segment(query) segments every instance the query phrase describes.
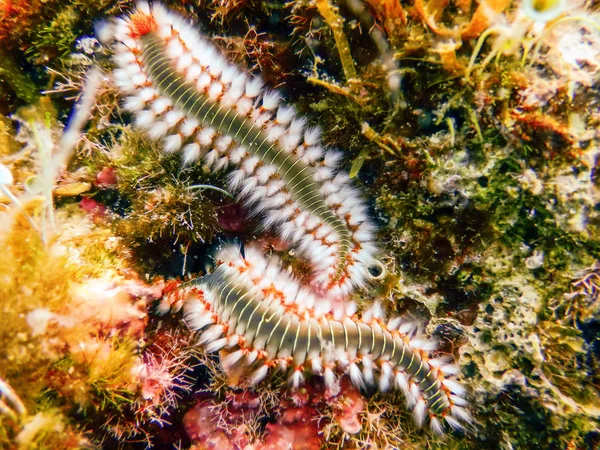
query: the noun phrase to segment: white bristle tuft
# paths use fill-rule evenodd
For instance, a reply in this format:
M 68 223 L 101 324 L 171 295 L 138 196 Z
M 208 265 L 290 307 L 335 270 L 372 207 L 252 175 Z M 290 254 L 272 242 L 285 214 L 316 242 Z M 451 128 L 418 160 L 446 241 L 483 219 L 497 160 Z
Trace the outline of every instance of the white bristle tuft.
M 324 157 L 323 162 L 326 166 L 332 168 L 336 168 L 339 164 L 342 159 L 343 156 L 341 152 L 337 151 L 336 151 L 331 150 L 327 151 Z
M 160 315 L 164 315 L 171 311 L 171 304 L 163 299 L 164 300 L 160 301 L 156 308 L 156 312 Z
M 442 423 L 440 419 L 436 416 L 432 416 L 430 419 L 430 427 L 434 435 L 438 436 L 442 436 L 444 433 L 444 428 Z
M 278 140 L 284 135 L 285 131 L 285 130 L 282 126 L 276 125 L 277 126 L 272 126 L 267 132 L 267 138 L 269 142 L 274 142 Z
M 348 352 L 347 351 L 343 351 L 338 349 L 334 351 L 335 359 L 340 367 L 343 368 L 348 367 L 350 364 L 350 356 Z
M 449 360 L 448 356 L 442 356 L 437 358 L 433 358 L 428 361 L 431 366 L 437 368 L 439 368 L 447 364 L 448 364 Z
M 137 1 L 136 4 L 136 9 L 146 15 L 150 15 L 151 13 L 150 7 L 147 1 Z
M 193 330 L 200 330 L 209 325 L 214 323 L 211 314 L 207 313 L 204 308 L 193 307 L 187 306 L 187 313 L 185 319 L 189 327 Z M 199 303 L 198 301 L 193 303 Z
M 222 83 L 218 82 L 213 82 L 210 86 L 208 90 L 208 95 L 213 101 L 217 101 L 221 94 L 222 94 L 224 87 Z
M 371 355 L 364 355 L 361 360 L 363 367 L 363 372 L 365 383 L 370 386 L 374 384 L 374 366 L 373 359 Z
M 191 66 L 193 61 L 192 56 L 190 53 L 183 53 L 177 60 L 177 64 L 176 66 L 178 71 L 185 71 Z
M 322 147 L 318 146 L 314 146 L 307 149 L 303 157 L 303 161 L 304 159 L 308 164 L 312 164 L 314 163 L 321 158 L 323 154 L 323 150 Z
M 304 377 L 302 373 L 301 369 L 296 369 L 294 370 L 293 370 L 289 381 L 291 385 L 294 389 L 298 389 L 303 383 L 304 381 Z
M 137 88 L 143 87 L 146 83 L 148 80 L 146 76 L 146 75 L 140 73 L 140 74 L 133 75 L 131 78 L 131 84 Z
M 165 138 L 164 141 L 164 148 L 165 152 L 170 153 L 176 152 L 177 151 L 181 148 L 182 142 L 181 136 L 178 134 L 174 135 L 172 135 Z
M 450 414 L 448 414 L 444 416 L 444 420 L 450 425 L 450 427 L 459 432 L 460 432 L 464 431 L 464 427 L 462 423 Z
M 222 336 L 223 332 L 223 326 L 219 324 L 210 327 L 204 331 L 200 337 L 199 342 L 200 345 L 205 345 L 216 340 Z
M 318 127 L 312 127 L 308 129 L 307 129 L 304 135 L 304 142 L 308 147 L 317 145 L 320 141 L 320 137 L 321 131 Z
M 126 99 L 124 103 L 124 108 L 128 111 L 133 112 L 137 112 L 141 111 L 144 107 L 146 102 L 139 96 L 131 96 Z
M 286 359 L 280 359 L 277 365 L 279 371 L 283 373 L 287 371 L 288 367 L 288 363 Z
M 276 91 L 267 91 L 264 95 L 262 99 L 262 108 L 269 110 L 275 110 L 279 103 L 281 98 L 280 94 Z
M 224 156 L 220 158 L 215 162 L 215 171 L 223 170 L 226 169 L 229 164 L 229 158 L 226 156 Z
M 170 100 L 166 98 L 162 97 L 160 97 L 154 101 L 152 105 L 152 109 L 156 115 L 159 115 L 163 113 L 169 108 L 173 105 L 172 104 Z
M 300 139 L 300 135 L 302 135 L 307 122 L 306 118 L 302 117 L 296 117 L 292 122 L 290 125 L 289 130 L 290 134 L 299 135 L 297 139 Z
M 455 364 L 446 364 L 440 368 L 440 371 L 447 375 L 453 376 L 458 375 L 462 372 L 459 366 Z
M 146 87 L 146 88 L 141 89 L 138 94 L 139 97 L 145 102 L 149 102 L 154 100 L 158 98 L 158 94 L 154 89 L 150 87 Z
M 234 66 L 229 66 L 224 69 L 222 74 L 221 77 L 221 82 L 225 84 L 230 84 L 234 79 L 237 75 L 237 70 Z
M 228 341 L 226 346 L 227 348 L 231 348 L 236 346 L 239 345 L 242 339 L 240 335 L 234 334 L 228 336 Z
M 448 378 L 448 379 L 441 380 L 445 387 L 449 389 L 453 393 L 461 396 L 466 394 L 467 393 L 467 389 L 464 385 L 453 379 Z
M 222 153 L 226 151 L 233 141 L 231 137 L 226 135 L 224 135 L 217 138 L 214 143 L 215 149 Z
M 249 385 L 251 386 L 255 386 L 259 384 L 266 376 L 268 373 L 268 369 L 269 369 L 268 365 L 264 364 L 257 369 L 249 376 L 248 381 Z
M 366 386 L 364 381 L 362 372 L 356 364 L 357 363 L 351 363 L 349 366 L 349 372 L 350 378 L 355 387 L 356 387 L 362 390 L 365 390 Z
M 191 50 L 194 58 L 198 60 L 199 64 L 204 68 L 208 67 L 209 65 L 214 59 L 219 57 L 216 50 L 209 45 L 204 42 L 199 42 L 198 45 L 192 46 Z M 198 38 L 195 35 L 194 38 Z
M 381 373 L 379 377 L 379 390 L 382 392 L 386 392 L 390 389 L 393 379 L 394 374 L 393 373 L 392 365 L 387 360 L 381 364 Z
M 335 388 L 337 380 L 337 378 L 333 371 L 330 367 L 326 367 L 328 368 L 325 368 L 323 376 L 324 376 L 324 380 L 326 388 L 331 391 Z
M 140 66 L 137 62 L 133 62 L 130 64 L 125 65 L 125 69 L 129 76 L 132 77 L 134 76 L 142 73 L 142 70 Z
M 142 111 L 136 115 L 136 125 L 141 128 L 146 130 L 150 128 L 156 119 L 156 115 L 151 111 Z
M 362 312 L 361 320 L 366 323 L 370 323 L 373 318 L 373 313 L 372 308 L 368 308 Z
M 279 108 L 278 108 L 276 117 L 279 124 L 281 124 L 285 125 L 290 123 L 294 117 L 295 115 L 295 110 L 293 107 L 283 106 Z
M 216 340 L 215 340 L 206 344 L 205 349 L 206 353 L 213 353 L 218 351 L 222 349 L 227 343 L 228 339 L 226 338 L 221 338 Z
M 424 351 L 431 351 L 436 350 L 438 346 L 437 342 L 431 340 L 420 338 L 415 338 L 410 341 L 410 344 L 412 348 L 417 349 Z
M 202 71 L 202 67 L 196 64 L 192 64 L 188 69 L 186 73 L 187 78 L 188 80 L 193 82 L 197 82 L 198 78 L 201 75 Z
M 167 51 L 169 55 L 169 58 L 176 60 L 180 58 L 183 54 L 183 46 L 179 40 L 180 39 L 174 38 L 176 39 L 172 39 L 169 43 L 167 47 Z
M 385 317 L 385 311 L 381 302 L 377 301 L 373 304 L 372 310 L 373 308 L 373 318 L 376 319 L 384 319 Z
M 316 167 L 313 177 L 316 181 L 320 183 L 331 179 L 333 175 L 333 171 L 326 167 L 322 166 L 320 167 Z
M 201 156 L 201 150 L 200 146 L 196 143 L 191 143 L 186 145 L 183 149 L 183 154 L 182 158 L 184 166 L 197 162 Z
M 245 95 L 251 98 L 257 97 L 262 91 L 264 87 L 264 85 L 263 81 L 259 78 L 254 78 L 246 84 Z
M 216 132 L 214 129 L 209 127 L 204 129 L 199 133 L 197 137 L 198 143 L 204 146 L 208 146 L 212 144 L 214 136 L 215 136 Z
M 315 357 L 311 359 L 311 368 L 313 373 L 317 374 L 321 374 L 323 370 L 323 363 L 321 358 L 319 357 Z
M 171 37 L 172 37 L 172 29 L 170 25 L 163 25 L 158 27 L 158 35 L 163 39 L 167 39 Z M 156 15 L 156 9 L 155 11 L 155 17 Z
M 421 398 L 417 403 L 414 408 L 413 413 L 413 418 L 417 427 L 421 428 L 424 424 L 427 410 L 426 402 Z
M 283 136 L 281 140 L 281 145 L 284 149 L 286 152 L 290 152 L 294 150 L 298 145 L 298 142 L 300 138 L 300 136 L 296 134 L 286 134 L 288 135 Z
M 402 318 L 397 316 L 392 318 L 387 322 L 386 327 L 389 330 L 394 330 L 398 329 L 402 322 Z
M 253 350 L 253 351 L 248 352 L 245 359 L 245 363 L 249 366 L 253 364 L 256 360 L 258 356 L 258 352 L 257 350 Z
M 451 402 L 459 406 L 468 406 L 469 403 L 468 400 L 460 396 L 451 394 L 449 397 Z
M 419 386 L 415 383 L 411 381 L 410 383 L 409 381 L 409 394 L 406 399 L 407 401 L 407 406 L 409 410 L 413 408 L 421 398 L 421 392 Z
M 198 121 L 194 119 L 186 119 L 182 124 L 180 128 L 181 133 L 186 137 L 189 137 L 196 132 L 199 126 L 200 125 Z
M 411 336 L 415 334 L 417 332 L 418 328 L 418 324 L 414 322 L 407 322 L 403 323 L 399 326 L 398 331 L 402 334 L 406 336 Z
M 464 408 L 460 406 L 454 405 L 451 408 L 451 414 L 455 417 L 461 421 L 465 423 L 471 423 L 472 421 L 472 417 L 468 411 Z
M 338 304 L 334 304 L 333 315 L 334 320 L 339 321 L 341 321 L 345 316 L 345 314 L 344 305 L 337 303 Z
M 177 125 L 183 120 L 184 116 L 180 111 L 176 110 L 172 110 L 168 112 L 165 115 L 164 119 L 170 129 Z
M 234 105 L 236 110 L 238 114 L 239 114 L 243 116 L 249 115 L 248 114 L 252 108 L 252 102 L 249 98 L 245 97 L 243 97 Z
M 357 303 L 353 301 L 347 301 L 345 305 L 345 311 L 346 315 L 350 317 L 356 314 L 358 307 Z
M 222 71 L 227 67 L 227 63 L 224 61 L 219 57 L 212 60 L 208 68 L 211 76 L 214 78 L 218 78 Z
M 147 130 L 148 136 L 152 139 L 157 140 L 163 138 L 167 133 L 169 128 L 165 121 L 157 121 Z
M 95 24 L 94 29 L 95 35 L 99 42 L 105 45 L 109 44 L 114 38 L 116 34 L 116 28 L 115 24 L 110 22 L 106 20 L 102 20 Z
M 243 158 L 247 157 L 246 156 L 247 149 L 244 147 L 240 147 L 233 149 L 230 153 L 230 159 L 233 164 L 239 165 Z
M 204 72 L 199 75 L 196 84 L 197 89 L 202 92 L 205 92 L 207 88 L 211 85 L 212 78 L 209 73 Z

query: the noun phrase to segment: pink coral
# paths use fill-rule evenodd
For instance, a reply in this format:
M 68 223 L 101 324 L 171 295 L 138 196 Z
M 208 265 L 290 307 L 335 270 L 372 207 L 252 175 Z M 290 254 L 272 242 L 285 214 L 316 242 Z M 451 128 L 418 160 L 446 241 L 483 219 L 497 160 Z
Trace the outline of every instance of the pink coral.
M 219 420 L 218 416 L 215 412 L 215 404 L 211 401 L 202 401 L 185 414 L 183 424 L 189 438 L 197 444 L 201 444 L 201 448 L 208 449 L 231 450 L 238 448 L 244 448 L 234 444 L 234 437 L 225 431 L 224 427 L 219 425 Z M 226 420 L 227 425 L 233 425 L 232 420 L 229 416 Z
M 136 400 L 136 416 L 148 418 L 152 421 L 162 425 L 166 423 L 165 418 L 170 409 L 176 406 L 182 392 L 189 390 L 194 381 L 189 375 L 193 366 L 190 362 L 197 356 L 191 349 L 190 336 L 181 334 L 167 330 L 162 330 L 149 338 L 153 342 L 144 351 L 140 359 L 140 363 L 132 368 L 132 373 L 138 380 L 142 396 Z
M 347 378 L 342 379 L 342 391 L 345 394 L 339 398 L 334 407 L 334 419 L 343 431 L 349 434 L 357 434 L 361 429 L 361 425 L 360 414 L 364 409 L 365 404 L 362 396 L 358 390 L 349 382 Z
M 106 166 L 96 176 L 96 185 L 101 188 L 107 188 L 114 187 L 117 183 L 118 179 L 114 168 Z
M 321 428 L 319 424 L 319 419 L 320 415 L 317 409 L 312 406 L 305 406 L 301 407 L 293 407 L 286 409 L 276 423 L 266 425 L 267 435 L 263 444 L 256 448 L 263 450 L 279 450 L 283 448 L 298 449 L 313 449 L 317 450 L 321 448 L 323 441 L 323 437 L 320 432 Z
M 360 415 L 364 408 L 364 401 L 360 393 L 346 378 L 342 378 L 341 389 L 335 394 L 328 392 L 320 378 L 315 377 L 301 389 L 289 392 L 279 403 L 277 408 L 268 408 L 260 394 L 249 390 L 233 393 L 228 393 L 223 402 L 206 395 L 186 414 L 183 420 L 186 432 L 195 445 L 193 449 L 254 450 L 318 450 L 324 443 L 324 427 L 334 421 L 345 433 L 352 434 L 361 431 L 361 422 Z M 264 437 L 260 438 L 260 423 L 271 419 L 264 428 Z M 333 414 L 326 414 L 331 410 Z
M 104 205 L 89 197 L 84 197 L 79 203 L 80 208 L 91 216 L 95 221 L 100 219 L 106 215 L 108 208 Z

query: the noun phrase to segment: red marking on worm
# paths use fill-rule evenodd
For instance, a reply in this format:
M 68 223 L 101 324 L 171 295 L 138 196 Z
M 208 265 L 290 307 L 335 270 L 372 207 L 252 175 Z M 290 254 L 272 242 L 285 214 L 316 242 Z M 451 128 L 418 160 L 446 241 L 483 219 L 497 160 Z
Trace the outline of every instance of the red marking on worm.
M 158 27 L 155 19 L 151 15 L 147 15 L 141 12 L 137 12 L 132 14 L 130 18 L 131 22 L 131 31 L 130 36 L 134 39 L 152 32 L 156 31 Z

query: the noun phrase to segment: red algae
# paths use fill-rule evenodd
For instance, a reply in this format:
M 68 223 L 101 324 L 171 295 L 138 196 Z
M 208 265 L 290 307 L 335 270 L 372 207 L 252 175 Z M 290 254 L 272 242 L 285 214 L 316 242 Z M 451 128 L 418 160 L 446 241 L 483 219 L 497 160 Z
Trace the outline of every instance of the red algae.
M 341 389 L 335 394 L 329 392 L 319 378 L 313 378 L 302 389 L 287 392 L 274 411 L 266 410 L 261 396 L 258 392 L 247 390 L 227 393 L 224 400 L 220 401 L 206 394 L 184 415 L 183 424 L 188 436 L 197 448 L 214 448 L 252 450 L 277 450 L 283 448 L 294 450 L 319 450 L 325 442 L 324 432 L 326 426 L 333 423 L 349 434 L 359 433 L 361 426 L 361 416 L 364 412 L 365 403 L 360 393 L 346 377 L 341 380 Z M 257 422 L 268 422 L 261 433 L 252 432 L 252 428 L 257 425 Z M 329 417 L 323 413 L 330 408 L 333 412 Z
M 110 167 L 104 167 L 96 176 L 96 185 L 101 188 L 107 188 L 114 187 L 117 183 L 118 179 L 114 168 Z

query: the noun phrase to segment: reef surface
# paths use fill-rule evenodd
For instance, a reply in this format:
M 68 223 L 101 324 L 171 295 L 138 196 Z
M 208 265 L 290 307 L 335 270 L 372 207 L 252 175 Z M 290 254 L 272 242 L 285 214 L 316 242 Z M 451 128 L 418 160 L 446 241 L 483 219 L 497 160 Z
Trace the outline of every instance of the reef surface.
M 600 245 L 598 239 L 600 192 L 596 173 L 599 151 L 600 8 L 595 1 L 425 0 L 302 0 L 290 2 L 250 0 L 164 1 L 166 6 L 193 24 L 232 62 L 284 94 L 286 103 L 320 129 L 322 143 L 340 150 L 339 164 L 365 199 L 367 217 L 375 224 L 374 242 L 384 275 L 347 295 L 363 312 L 375 302 L 389 314 L 409 318 L 455 362 L 467 393 L 470 422 L 440 434 L 415 423 L 401 391 L 355 388 L 350 376 L 341 376 L 334 390 L 323 376 L 311 375 L 295 390 L 284 373 L 272 373 L 254 387 L 243 382 L 247 374 L 237 366 L 223 368 L 222 355 L 207 353 L 172 300 L 176 285 L 214 271 L 216 250 L 226 245 L 257 246 L 302 281 L 312 275 L 310 257 L 302 257 L 291 242 L 261 225 L 262 217 L 231 192 L 227 172 L 211 170 L 205 161 L 183 165 L 181 156 L 140 131 L 119 90 L 112 47 L 103 24 L 136 9 L 130 1 L 0 0 L 0 247 L 3 253 L 0 281 L 0 449 L 140 448 L 209 449 L 479 449 L 595 449 L 600 447 Z

